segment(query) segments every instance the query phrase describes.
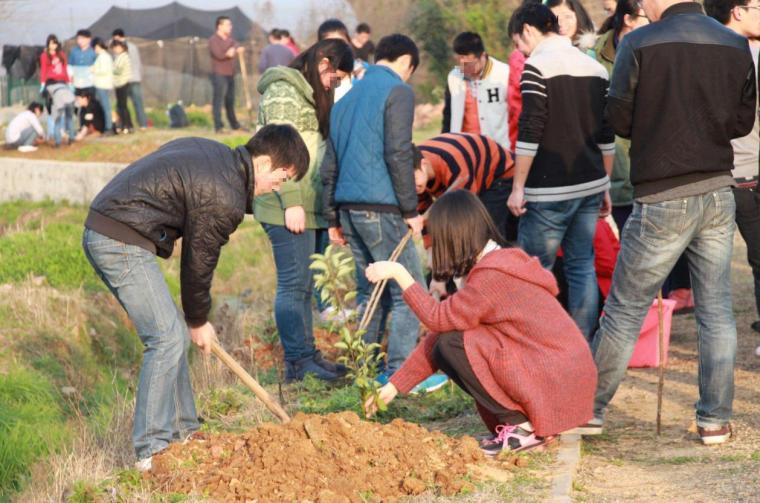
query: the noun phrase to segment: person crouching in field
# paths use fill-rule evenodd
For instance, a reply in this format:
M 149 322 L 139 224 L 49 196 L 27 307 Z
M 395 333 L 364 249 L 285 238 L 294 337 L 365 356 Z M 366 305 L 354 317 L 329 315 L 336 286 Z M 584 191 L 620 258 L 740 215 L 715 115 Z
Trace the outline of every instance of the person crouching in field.
M 469 191 L 456 190 L 441 197 L 430 209 L 428 227 L 432 240 L 432 269 L 435 279 L 466 278 L 461 288 L 445 300 L 438 303 L 400 264 L 384 261 L 369 265 L 366 275 L 371 283 L 393 278 L 403 291 L 405 301 L 430 332 L 415 349 L 401 367 L 379 391 L 379 398 L 388 403 L 399 393 L 407 393 L 416 384 L 438 370 L 442 370 L 474 399 L 483 420 L 495 436 L 482 441 L 481 448 L 488 455 L 495 455 L 503 450 L 520 451 L 542 446 L 557 434 L 582 424 L 592 416 L 596 371 L 588 344 L 576 325 L 555 298 L 558 292 L 554 277 L 538 261 L 518 248 L 506 248 L 482 202 Z M 369 398 L 364 409 L 372 413 L 376 410 L 375 398 Z
M 187 355 L 190 339 L 208 354 L 217 334 L 207 318 L 211 307 L 210 287 L 221 249 L 252 207 L 254 197 L 275 190 L 287 179 L 301 180 L 309 165 L 309 154 L 297 131 L 289 125 L 270 125 L 263 128 L 243 146 L 232 149 L 221 143 L 202 138 L 184 138 L 172 141 L 126 168 L 113 178 L 92 202 L 85 226 L 83 245 L 86 256 L 98 274 L 126 310 L 145 348 L 137 392 L 133 432 L 133 442 L 140 470 L 150 470 L 152 456 L 167 447 L 170 442 L 185 438 L 199 428 L 190 380 Z M 180 283 L 184 320 L 175 305 L 156 258 L 169 258 L 178 238 L 182 238 Z

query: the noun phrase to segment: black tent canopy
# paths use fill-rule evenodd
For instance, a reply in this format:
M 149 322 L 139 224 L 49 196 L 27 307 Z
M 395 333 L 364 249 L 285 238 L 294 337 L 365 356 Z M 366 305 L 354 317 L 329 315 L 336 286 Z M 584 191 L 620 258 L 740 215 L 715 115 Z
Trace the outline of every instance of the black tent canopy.
M 255 37 L 259 32 L 263 33 L 263 29 L 254 23 L 237 7 L 221 10 L 201 10 L 188 7 L 178 2 L 173 2 L 160 7 L 147 9 L 130 9 L 113 6 L 89 28 L 94 35 L 109 39 L 114 29 L 120 28 L 124 30 L 127 36 L 155 40 L 161 40 L 185 37 L 209 37 L 215 32 L 215 19 L 220 16 L 229 17 L 233 24 L 233 38 L 240 41 L 248 40 Z

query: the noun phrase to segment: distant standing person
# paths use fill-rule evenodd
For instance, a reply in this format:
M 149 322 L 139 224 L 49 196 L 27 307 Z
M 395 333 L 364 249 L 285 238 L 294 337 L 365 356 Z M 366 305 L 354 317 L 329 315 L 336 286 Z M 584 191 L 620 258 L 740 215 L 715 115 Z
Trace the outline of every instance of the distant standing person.
M 361 23 L 357 26 L 355 35 L 351 40 L 351 44 L 356 58 L 368 63 L 374 63 L 375 44 L 370 40 L 371 34 L 371 27 L 366 23 Z
M 87 30 L 79 30 L 76 35 L 76 45 L 70 50 L 68 61 L 68 65 L 72 75 L 72 82 L 75 88 L 75 93 L 79 95 L 87 92 L 94 93 L 94 86 L 90 68 L 95 62 L 96 58 L 96 54 L 91 45 L 92 39 L 91 33 Z
M 143 96 L 141 84 L 142 76 L 142 69 L 140 53 L 138 47 L 126 38 L 124 31 L 121 29 L 115 29 L 112 35 L 113 40 L 121 41 L 126 43 L 131 69 L 131 76 L 129 82 L 129 96 L 132 100 L 138 124 L 141 130 L 146 129 L 148 124 L 144 108 Z
M 236 118 L 235 111 L 235 89 L 234 82 L 236 55 L 244 52 L 244 48 L 237 43 L 232 37 L 233 22 L 227 16 L 219 16 L 216 21 L 216 32 L 209 40 L 209 50 L 212 62 L 212 72 L 211 79 L 213 90 L 213 110 L 214 128 L 217 133 L 222 131 L 223 127 L 221 116 L 222 100 L 224 104 L 228 121 L 231 129 L 236 130 L 242 129 Z
M 294 57 L 293 52 L 285 45 L 286 43 L 282 35 L 282 31 L 276 28 L 271 30 L 268 36 L 269 44 L 262 51 L 258 66 L 259 73 L 262 74 L 269 68 L 277 66 L 288 66 L 292 61 Z
M 54 83 L 58 82 L 68 84 L 70 81 L 67 69 L 67 59 L 62 49 L 59 41 L 56 35 L 50 34 L 47 38 L 46 45 L 46 49 L 40 56 L 40 82 L 43 87 L 49 82 Z
M 131 69 L 130 59 L 127 50 L 127 46 L 125 42 L 114 39 L 111 43 L 111 48 L 115 55 L 114 64 L 114 84 L 117 102 L 117 113 L 119 117 L 119 121 L 118 128 L 120 132 L 127 133 L 132 132 L 133 126 L 130 113 L 127 105 L 127 101 L 130 87 Z
M 46 45 L 46 49 L 40 56 L 40 91 L 43 97 L 46 101 L 46 106 L 48 113 L 48 135 L 53 134 L 56 144 L 60 144 L 60 134 L 63 123 L 60 124 L 54 120 L 51 110 L 53 97 L 50 91 L 51 86 L 58 84 L 58 89 L 62 85 L 67 87 L 70 81 L 67 68 L 67 60 L 56 35 L 51 34 L 47 36 Z M 69 132 L 74 128 L 70 124 Z
M 288 30 L 284 29 L 280 29 L 281 35 L 284 40 L 284 44 L 287 48 L 291 50 L 294 56 L 298 56 L 301 52 L 301 50 L 298 46 Z
M 91 69 L 95 91 L 95 95 L 103 110 L 105 125 L 105 136 L 113 134 L 112 128 L 113 126 L 111 112 L 110 92 L 114 89 L 113 62 L 112 58 L 108 51 L 104 41 L 100 37 L 92 41 L 97 57 Z

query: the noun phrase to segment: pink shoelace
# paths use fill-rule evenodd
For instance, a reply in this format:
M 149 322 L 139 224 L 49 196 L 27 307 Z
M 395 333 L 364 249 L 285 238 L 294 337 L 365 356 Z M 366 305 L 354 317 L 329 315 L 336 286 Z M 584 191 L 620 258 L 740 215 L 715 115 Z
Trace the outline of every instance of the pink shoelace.
M 495 429 L 496 435 L 494 438 L 485 442 L 489 445 L 494 444 L 503 444 L 512 433 L 517 429 L 517 425 L 498 425 Z

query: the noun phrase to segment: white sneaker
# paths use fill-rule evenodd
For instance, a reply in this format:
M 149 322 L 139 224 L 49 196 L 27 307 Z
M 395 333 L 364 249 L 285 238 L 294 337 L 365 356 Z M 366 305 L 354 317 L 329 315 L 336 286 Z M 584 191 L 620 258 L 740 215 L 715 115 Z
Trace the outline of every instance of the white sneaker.
M 592 435 L 599 435 L 603 433 L 603 425 L 604 423 L 602 419 L 593 418 L 585 424 L 564 432 L 562 433 L 569 434 L 574 434 L 587 436 Z
M 135 469 L 136 469 L 140 472 L 146 472 L 152 470 L 152 456 L 150 457 L 144 458 L 138 461 L 134 465 Z
M 31 145 L 21 145 L 23 146 L 19 146 L 17 150 L 20 152 L 25 153 L 34 152 L 38 150 L 38 147 Z

